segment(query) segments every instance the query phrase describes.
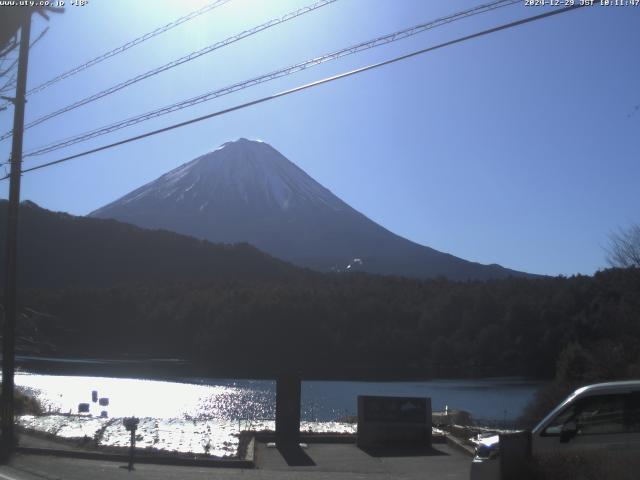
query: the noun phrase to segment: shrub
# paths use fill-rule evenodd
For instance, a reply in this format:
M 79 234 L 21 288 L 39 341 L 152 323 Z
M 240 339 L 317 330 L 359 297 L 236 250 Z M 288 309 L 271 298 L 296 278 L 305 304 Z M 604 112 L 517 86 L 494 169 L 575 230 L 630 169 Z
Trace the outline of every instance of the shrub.
M 37 415 L 41 414 L 43 410 L 42 407 L 36 398 L 27 394 L 24 392 L 16 389 L 14 395 L 14 405 L 15 415 Z M 0 389 L 0 395 L 1 393 L 1 387 Z

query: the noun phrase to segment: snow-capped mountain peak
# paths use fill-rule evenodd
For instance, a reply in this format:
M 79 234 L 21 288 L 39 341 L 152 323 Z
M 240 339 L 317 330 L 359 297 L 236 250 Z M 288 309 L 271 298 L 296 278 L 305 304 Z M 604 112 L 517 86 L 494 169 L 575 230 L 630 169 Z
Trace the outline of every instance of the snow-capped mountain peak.
M 321 270 L 347 271 L 358 270 L 380 273 L 390 273 L 418 277 L 445 276 L 458 279 L 481 278 L 497 278 L 520 273 L 494 265 L 487 266 L 469 262 L 415 243 L 394 234 L 369 219 L 346 204 L 267 143 L 240 138 L 223 144 L 214 150 L 178 167 L 95 212 L 91 216 L 115 219 L 149 228 L 160 228 L 217 242 L 247 242 L 279 258 Z
M 174 169 L 104 208 L 110 209 L 136 201 L 148 200 L 195 203 L 196 211 L 203 212 L 215 207 L 216 202 L 212 202 L 213 198 L 225 197 L 229 202 L 238 200 L 247 207 L 264 208 L 277 208 L 284 211 L 306 204 L 311 204 L 337 210 L 344 208 L 344 204 L 328 190 L 314 180 L 267 143 L 241 138 L 235 141 L 227 142 L 212 151 Z M 103 208 L 93 213 L 99 216 Z

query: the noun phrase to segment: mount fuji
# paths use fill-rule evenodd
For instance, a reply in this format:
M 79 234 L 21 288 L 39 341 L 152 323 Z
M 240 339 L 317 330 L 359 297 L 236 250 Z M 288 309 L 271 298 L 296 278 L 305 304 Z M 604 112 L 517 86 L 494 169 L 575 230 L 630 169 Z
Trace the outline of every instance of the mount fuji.
M 215 242 L 232 243 L 247 242 L 272 255 L 299 265 L 322 271 L 356 270 L 421 278 L 441 276 L 456 280 L 489 279 L 529 275 L 493 264 L 485 265 L 468 261 L 412 242 L 389 231 L 346 204 L 267 143 L 242 139 L 230 142 L 165 174 L 119 199 L 91 213 L 92 217 L 109 218 L 151 229 L 164 229 Z

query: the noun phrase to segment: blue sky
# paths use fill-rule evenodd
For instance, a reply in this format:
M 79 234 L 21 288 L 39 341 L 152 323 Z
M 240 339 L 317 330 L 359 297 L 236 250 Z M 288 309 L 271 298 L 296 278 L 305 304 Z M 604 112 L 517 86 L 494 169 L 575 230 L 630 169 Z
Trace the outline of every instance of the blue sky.
M 541 274 L 590 274 L 606 266 L 603 249 L 610 231 L 640 221 L 640 134 L 640 113 L 634 109 L 640 102 L 640 7 L 595 7 L 568 13 L 416 57 L 406 61 L 111 150 L 24 175 L 21 196 L 49 209 L 84 215 L 173 168 L 238 137 L 262 139 L 272 145 L 342 199 L 388 229 L 414 241 L 463 258 Z M 217 51 L 26 131 L 25 150 L 372 38 L 484 3 L 480 1 L 410 0 L 342 0 Z M 309 3 L 301 0 L 233 1 L 28 98 L 26 117 L 28 121 L 188 53 Z M 91 58 L 185 14 L 208 2 L 92 1 L 84 7 L 68 6 L 65 14 L 52 17 L 45 38 L 31 50 L 28 85 L 32 87 Z M 25 162 L 27 167 L 422 48 L 544 10 L 519 4 L 443 26 L 420 35 L 320 66 Z M 0 113 L 0 131 L 10 129 L 11 110 Z M 33 35 L 48 25 L 42 18 L 34 19 Z M 0 156 L 8 159 L 10 142 L 0 142 Z M 7 181 L 0 183 L 0 194 L 7 198 Z

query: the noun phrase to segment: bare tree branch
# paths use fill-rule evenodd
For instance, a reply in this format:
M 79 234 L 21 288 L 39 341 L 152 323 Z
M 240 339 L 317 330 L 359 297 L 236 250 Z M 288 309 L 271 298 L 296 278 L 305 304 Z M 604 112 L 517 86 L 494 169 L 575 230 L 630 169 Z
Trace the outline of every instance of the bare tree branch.
M 0 79 L 3 79 L 4 83 L 0 87 L 0 94 L 6 94 L 15 89 L 16 75 L 15 69 L 18 63 L 18 58 L 12 59 L 10 60 L 7 55 L 18 45 L 17 38 L 15 35 L 11 42 L 0 54 Z M 48 32 L 49 28 L 47 25 L 40 33 L 30 44 L 30 48 L 37 44 L 44 36 Z M 6 103 L 1 105 L 0 106 L 0 110 L 4 110 L 10 104 Z M 10 63 L 6 68 L 5 64 L 10 61 Z M 9 77 L 4 80 L 3 77 Z
M 8 93 L 13 91 L 17 77 L 17 73 L 15 71 L 5 82 L 1 87 L 0 85 L 0 93 Z
M 37 42 L 41 40 L 48 31 L 49 30 L 49 26 L 47 26 L 47 27 L 43 29 L 43 31 L 39 33 L 37 37 L 30 43 L 30 48 L 33 48 L 37 43 Z
M 14 36 L 11 40 L 4 48 L 0 49 L 0 56 L 5 56 L 12 51 L 17 47 L 19 43 L 17 40 L 17 36 L 14 35 Z
M 6 69 L 2 70 L 1 70 L 3 67 L 6 59 L 4 59 L 0 60 L 0 77 L 2 77 L 11 71 L 17 65 L 18 61 L 16 57 Z
M 609 236 L 609 247 L 606 249 L 607 253 L 607 262 L 613 267 L 626 268 L 633 267 L 640 268 L 640 224 L 635 224 L 625 229 L 620 229 L 616 232 L 612 232 Z

